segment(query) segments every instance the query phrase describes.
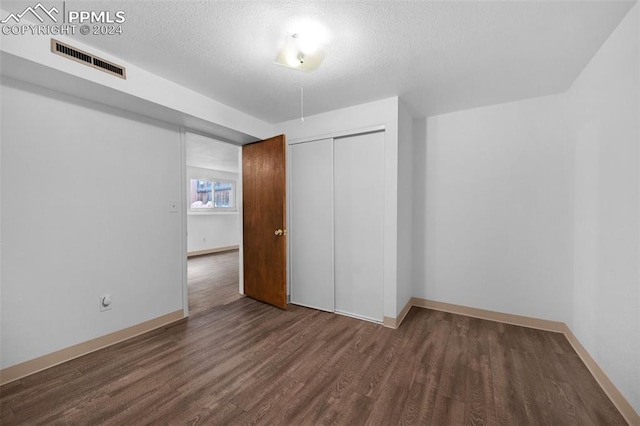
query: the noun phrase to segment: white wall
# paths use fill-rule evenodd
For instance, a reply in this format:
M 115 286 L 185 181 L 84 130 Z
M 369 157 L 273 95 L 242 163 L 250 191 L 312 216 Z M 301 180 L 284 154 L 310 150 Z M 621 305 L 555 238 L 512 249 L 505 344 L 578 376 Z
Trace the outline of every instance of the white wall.
M 427 134 L 426 129 L 427 118 L 423 117 L 418 117 L 413 120 L 413 135 L 414 139 L 413 156 L 413 162 L 412 166 L 413 170 L 413 230 L 412 245 L 413 249 L 412 264 L 412 271 L 413 283 L 412 296 L 421 297 L 425 297 L 426 291 L 428 284 L 426 281 L 426 241 L 427 243 L 426 220 L 426 170 Z
M 288 140 L 305 139 L 310 140 L 333 136 L 337 133 L 343 133 L 381 125 L 385 127 L 385 140 L 384 231 L 384 316 L 393 318 L 397 318 L 397 230 L 398 222 L 397 218 L 398 176 L 398 97 L 393 97 L 378 101 L 307 117 L 302 125 L 298 119 L 274 125 L 274 133 L 285 133 Z
M 187 249 L 188 253 L 196 251 L 215 249 L 239 245 L 241 233 L 240 228 L 239 215 L 239 211 L 227 212 L 197 212 L 187 211 Z M 238 174 L 188 166 L 186 178 L 187 186 L 185 194 L 188 199 L 190 189 L 189 185 L 191 178 L 219 179 L 230 180 L 237 182 L 240 179 Z M 236 190 L 236 202 L 238 194 Z M 187 201 L 187 209 L 189 204 Z
M 413 127 L 413 119 L 403 102 L 399 102 L 398 109 L 398 192 L 397 211 L 398 223 L 397 288 L 396 313 L 400 313 L 413 295 L 413 176 L 413 148 L 414 144 Z
M 577 79 L 567 94 L 575 147 L 575 172 L 574 311 L 572 329 L 576 336 L 634 407 L 640 413 L 640 291 L 639 259 L 640 211 L 639 179 L 640 159 L 640 111 L 639 24 L 640 6 L 636 4 Z
M 1 317 L 2 369 L 9 366 L 182 309 L 182 266 L 181 223 L 184 212 L 170 212 L 169 202 L 179 202 L 182 196 L 180 133 L 175 127 L 27 84 L 2 78 L 1 174 L 2 284 Z M 107 293 L 113 295 L 113 310 L 99 313 L 99 296 Z
M 3 292 L 3 268 L 2 270 L 3 258 L 2 254 L 4 245 L 2 234 L 2 195 L 2 134 L 0 133 L 0 369 L 2 369 L 3 363 L 3 358 L 4 346 L 2 336 L 3 306 L 4 295 Z M 3 112 L 4 102 L 0 101 L 0 131 L 4 128 L 3 117 Z M 0 79 L 0 99 L 4 99 L 5 97 L 3 88 L 5 88 Z
M 64 92 L 84 99 L 97 100 L 103 104 L 138 113 L 164 121 L 180 125 L 228 140 L 243 143 L 271 136 L 272 125 L 173 82 L 152 73 L 95 48 L 84 44 L 80 39 L 57 35 L 56 39 L 126 67 L 127 80 L 115 77 L 51 53 L 50 48 L 51 37 L 47 35 L 3 36 L 0 48 L 2 59 L 2 74 L 7 76 Z M 7 16 L 6 12 L 1 16 Z
M 509 313 L 567 322 L 571 319 L 572 287 L 572 253 L 573 245 L 571 225 L 573 217 L 572 190 L 572 147 L 568 140 L 562 100 L 558 95 L 463 111 L 429 118 L 426 123 L 426 148 L 422 139 L 416 147 L 416 169 L 425 169 L 423 181 L 416 181 L 416 217 L 417 247 L 424 247 L 415 262 L 424 265 L 417 270 L 415 295 L 422 298 Z
M 640 6 L 636 4 L 566 93 L 414 120 L 414 272 L 417 297 L 510 313 L 565 322 L 638 413 L 640 407 L 640 204 Z

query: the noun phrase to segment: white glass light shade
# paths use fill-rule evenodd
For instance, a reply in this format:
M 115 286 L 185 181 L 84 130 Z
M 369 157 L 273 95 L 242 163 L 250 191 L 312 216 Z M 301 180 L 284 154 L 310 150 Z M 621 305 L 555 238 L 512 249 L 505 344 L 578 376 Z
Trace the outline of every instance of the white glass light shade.
M 276 64 L 307 72 L 311 72 L 318 68 L 318 67 L 326 56 L 326 52 L 323 46 L 306 40 L 297 34 L 286 36 L 283 46 L 275 60 Z

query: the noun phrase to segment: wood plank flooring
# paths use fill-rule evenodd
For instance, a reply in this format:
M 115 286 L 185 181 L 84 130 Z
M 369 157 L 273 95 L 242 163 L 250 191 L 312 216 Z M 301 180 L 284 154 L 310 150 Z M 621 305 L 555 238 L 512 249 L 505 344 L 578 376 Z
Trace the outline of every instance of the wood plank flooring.
M 262 424 L 285 425 L 393 425 L 397 424 L 468 425 L 496 424 L 501 425 L 620 425 L 626 423 L 562 335 L 413 307 L 399 330 L 391 330 L 372 323 L 295 306 L 285 311 L 234 294 L 233 285 L 206 288 L 204 276 L 223 277 L 224 273 L 205 273 L 208 256 L 190 260 L 190 277 L 200 277 L 189 290 L 206 297 L 220 298 L 216 302 L 190 298 L 191 318 L 0 387 L 0 422 L 3 426 L 48 424 L 107 425 L 166 424 L 187 425 L 231 425 Z M 233 254 L 225 254 L 212 260 L 234 268 Z
M 238 292 L 239 278 L 239 250 L 231 250 L 224 252 L 188 258 L 188 271 L 189 313 L 192 317 L 213 307 L 226 304 L 242 297 Z

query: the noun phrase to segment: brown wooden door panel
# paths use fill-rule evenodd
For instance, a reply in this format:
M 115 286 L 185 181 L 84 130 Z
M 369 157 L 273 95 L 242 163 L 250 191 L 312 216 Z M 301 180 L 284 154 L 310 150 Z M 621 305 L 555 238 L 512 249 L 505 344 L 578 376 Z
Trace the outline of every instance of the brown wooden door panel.
M 286 230 L 286 186 L 285 163 L 285 136 L 281 135 L 260 142 L 244 145 L 242 149 L 243 177 L 243 226 L 244 292 L 248 296 L 284 309 L 287 305 L 286 296 L 286 233 L 276 236 L 276 230 Z

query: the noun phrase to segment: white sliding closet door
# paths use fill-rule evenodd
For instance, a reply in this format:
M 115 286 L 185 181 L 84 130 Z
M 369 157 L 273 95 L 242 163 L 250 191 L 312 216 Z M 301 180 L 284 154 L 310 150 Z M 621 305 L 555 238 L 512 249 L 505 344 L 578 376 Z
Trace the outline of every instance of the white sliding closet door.
M 333 139 L 325 139 L 316 141 L 290 145 L 290 216 L 289 220 L 291 284 L 291 302 L 301 305 L 334 312 L 334 254 L 333 209 Z
M 377 321 L 383 321 L 383 220 L 384 178 L 384 132 L 379 132 L 334 139 L 334 190 L 335 244 L 335 311 L 354 316 Z

